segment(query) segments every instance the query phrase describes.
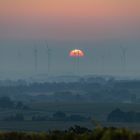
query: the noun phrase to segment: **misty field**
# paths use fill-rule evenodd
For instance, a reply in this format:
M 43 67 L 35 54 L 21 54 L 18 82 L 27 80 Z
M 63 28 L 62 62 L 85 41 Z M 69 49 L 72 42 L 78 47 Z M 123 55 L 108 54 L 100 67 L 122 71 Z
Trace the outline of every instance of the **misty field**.
M 1 109 L 0 112 L 0 130 L 3 131 L 41 131 L 56 130 L 54 129 L 60 130 L 64 130 L 75 125 L 77 125 L 91 129 L 95 129 L 95 123 L 99 124 L 103 127 L 108 127 L 127 128 L 131 130 L 138 131 L 140 130 L 140 123 L 110 123 L 106 121 L 107 116 L 110 112 L 116 108 L 119 108 L 125 111 L 131 111 L 131 110 L 140 112 L 140 105 L 138 104 L 132 104 L 124 103 L 126 104 L 108 103 L 62 103 L 56 102 L 56 103 L 36 102 L 32 102 L 30 105 L 30 110 L 23 110 L 5 109 Z M 48 116 L 58 111 L 61 111 L 67 114 L 77 114 L 90 117 L 88 120 L 84 121 L 72 121 L 58 120 L 60 121 L 54 120 L 36 121 L 32 121 L 31 118 L 33 115 Z M 3 121 L 1 118 L 6 117 L 18 112 L 24 114 L 26 120 L 22 121 L 13 121 L 15 120 L 9 121 Z
M 122 103 L 67 103 L 69 102 L 65 103 L 58 102 L 54 103 L 36 102 L 35 103 L 31 103 L 31 105 L 32 109 L 39 110 L 52 113 L 53 112 L 59 111 L 63 111 L 67 113 L 74 113 L 83 114 L 89 116 L 90 116 L 94 119 L 100 121 L 105 121 L 106 118 L 109 113 L 113 110 L 117 108 L 119 108 L 125 111 L 135 111 L 140 112 L 140 104 L 136 104 Z

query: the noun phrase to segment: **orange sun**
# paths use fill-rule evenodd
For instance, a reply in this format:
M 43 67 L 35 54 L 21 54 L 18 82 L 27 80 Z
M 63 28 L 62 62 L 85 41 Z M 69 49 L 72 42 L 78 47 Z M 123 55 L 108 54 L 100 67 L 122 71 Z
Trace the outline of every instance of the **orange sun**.
M 75 49 L 75 50 L 70 51 L 69 56 L 72 57 L 84 57 L 84 55 L 85 55 L 83 51 L 79 49 Z

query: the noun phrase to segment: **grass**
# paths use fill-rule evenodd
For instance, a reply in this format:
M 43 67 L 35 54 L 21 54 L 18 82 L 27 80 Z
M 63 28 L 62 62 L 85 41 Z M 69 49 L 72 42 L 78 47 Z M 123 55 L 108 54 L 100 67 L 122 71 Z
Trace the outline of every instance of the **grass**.
M 0 139 L 3 140 L 140 140 L 140 133 L 138 132 L 133 132 L 126 129 L 106 128 L 97 128 L 92 131 L 84 128 L 84 129 L 80 127 L 77 127 L 70 129 L 67 131 L 59 131 L 43 132 L 37 133 L 29 132 L 31 133 L 19 132 L 1 132 L 0 135 Z
M 94 129 L 95 127 L 95 126 L 91 121 L 87 122 L 73 122 L 57 121 L 36 121 L 38 122 L 26 121 L 20 122 L 14 121 L 10 122 L 0 121 L 0 131 L 40 131 L 57 130 L 55 129 L 60 130 L 64 130 L 75 125 L 80 125 L 78 126 L 86 127 L 90 129 Z M 135 131 L 140 131 L 140 124 L 136 123 L 114 123 L 100 122 L 101 124 L 101 126 L 108 127 L 125 128 Z

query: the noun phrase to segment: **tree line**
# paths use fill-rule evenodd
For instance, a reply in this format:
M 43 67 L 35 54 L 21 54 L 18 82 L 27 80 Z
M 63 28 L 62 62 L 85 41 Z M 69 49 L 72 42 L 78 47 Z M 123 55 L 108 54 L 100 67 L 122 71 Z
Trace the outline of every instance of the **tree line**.
M 66 113 L 59 111 L 56 112 L 51 115 L 53 116 L 43 115 L 35 115 L 31 116 L 30 120 L 29 117 L 27 120 L 23 113 L 16 113 L 13 115 L 7 116 L 2 119 L 5 121 L 75 121 L 73 122 L 80 121 L 88 121 L 92 119 L 90 117 L 86 117 L 82 115 L 76 114 L 71 114 L 67 115 Z
M 107 118 L 107 121 L 110 122 L 140 122 L 140 112 L 131 111 L 127 112 L 122 111 L 122 110 L 118 108 L 114 110 L 110 113 L 109 114 Z

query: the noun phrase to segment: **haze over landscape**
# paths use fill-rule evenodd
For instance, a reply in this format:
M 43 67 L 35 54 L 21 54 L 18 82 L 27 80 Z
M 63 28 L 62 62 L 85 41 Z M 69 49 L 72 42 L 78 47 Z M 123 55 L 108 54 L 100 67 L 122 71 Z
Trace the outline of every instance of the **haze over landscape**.
M 20 73 L 24 70 L 23 75 L 27 75 L 33 72 L 33 55 L 32 57 L 34 43 L 39 50 L 39 63 L 40 68 L 37 73 L 45 73 L 45 68 L 46 58 L 43 50 L 44 48 L 44 40 L 47 40 L 52 51 L 52 66 L 53 68 L 52 73 L 61 75 L 61 73 L 68 74 L 73 74 L 72 67 L 73 63 L 68 55 L 71 49 L 80 48 L 84 50 L 86 55 L 80 63 L 81 74 L 99 74 L 120 75 L 139 76 L 140 68 L 138 64 L 139 54 L 140 38 L 139 40 L 140 32 L 140 27 L 139 29 L 140 19 L 139 0 L 122 0 L 115 1 L 107 0 L 85 0 L 73 0 L 69 1 L 61 0 L 45 1 L 47 0 L 33 1 L 35 0 L 21 1 L 14 0 L 10 1 L 0 1 L 0 35 L 2 42 L 8 42 L 6 43 L 1 43 L 1 65 L 3 66 L 0 71 L 4 74 L 4 72 L 9 73 L 9 71 L 15 73 Z M 126 49 L 126 68 L 124 68 L 122 46 Z M 21 60 L 16 60 L 21 53 Z M 19 62 L 24 60 L 26 63 Z M 42 40 L 40 44 L 38 40 Z M 16 63 L 21 63 L 20 66 Z M 10 43 L 12 39 L 14 42 Z M 124 69 L 128 69 L 125 72 Z
M 0 140 L 51 140 L 86 140 L 90 139 L 99 140 L 140 140 L 140 67 L 139 63 L 140 57 L 140 0 L 0 0 Z
M 50 75 L 72 75 L 76 73 L 73 68 L 75 60 L 69 56 L 70 50 L 77 48 L 82 49 L 85 53 L 85 57 L 81 58 L 79 63 L 80 75 L 109 75 L 120 76 L 139 77 L 140 68 L 139 63 L 140 56 L 139 55 L 140 48 L 136 42 L 132 42 L 128 44 L 123 46 L 126 50 L 126 56 L 123 56 L 123 49 L 121 44 L 111 40 L 110 42 L 105 41 L 103 42 L 95 42 L 89 43 L 83 42 L 68 43 L 64 41 L 63 42 L 55 41 L 49 43 L 49 47 L 51 48 L 51 70 Z M 9 41 L 9 43 L 4 42 L 0 48 L 0 62 L 1 66 L 0 72 L 1 70 L 1 76 L 7 78 L 13 77 L 24 78 L 32 74 L 48 74 L 47 70 L 48 64 L 48 60 L 46 46 L 44 41 L 36 42 L 38 41 L 19 41 L 15 42 Z M 38 67 L 37 72 L 35 72 L 34 59 L 34 51 L 35 45 L 38 51 Z

